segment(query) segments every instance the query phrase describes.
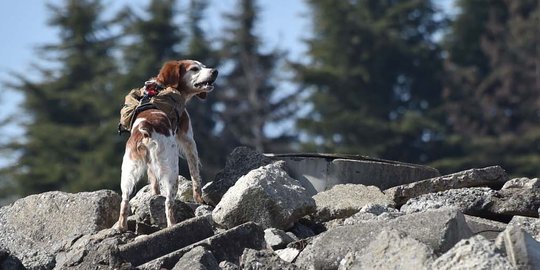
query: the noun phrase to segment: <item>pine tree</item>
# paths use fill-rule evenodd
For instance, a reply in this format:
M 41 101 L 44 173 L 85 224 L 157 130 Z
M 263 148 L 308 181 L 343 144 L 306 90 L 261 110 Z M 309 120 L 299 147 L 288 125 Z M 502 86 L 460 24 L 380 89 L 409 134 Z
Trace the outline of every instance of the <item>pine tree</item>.
M 537 176 L 540 171 L 536 166 L 540 156 L 536 153 L 540 147 L 540 86 L 536 72 L 540 66 L 538 58 L 537 39 L 540 8 L 537 1 L 500 1 L 458 1 L 462 11 L 454 23 L 448 40 L 449 58 L 446 69 L 448 79 L 446 83 L 445 96 L 448 101 L 449 120 L 456 134 L 452 138 L 454 152 L 446 158 L 434 163 L 445 170 L 455 170 L 467 167 L 498 164 L 503 166 L 509 173 L 519 176 Z M 474 53 L 481 55 L 473 61 L 468 57 Z M 461 37 L 475 37 L 469 39 Z
M 441 103 L 440 84 L 442 65 L 440 49 L 433 40 L 433 34 L 442 28 L 443 21 L 436 19 L 434 7 L 430 1 L 368 1 L 352 1 L 310 0 L 308 3 L 313 13 L 314 35 L 307 42 L 311 62 L 307 65 L 296 65 L 298 80 L 304 87 L 309 95 L 308 102 L 312 104 L 312 109 L 305 118 L 299 120 L 297 125 L 308 139 L 303 148 L 312 151 L 327 151 L 370 155 L 413 162 L 430 160 L 430 146 L 436 139 L 441 128 L 430 114 Z
M 19 142 L 14 142 L 9 146 L 20 154 L 18 161 L 8 172 L 17 184 L 21 195 L 51 190 L 61 190 L 74 191 L 117 187 L 119 168 L 113 165 L 121 163 L 118 152 L 121 147 L 120 140 L 113 136 L 115 123 L 111 115 L 116 114 L 111 103 L 115 94 L 111 85 L 117 74 L 111 52 L 115 43 L 108 30 L 109 23 L 101 18 L 103 8 L 99 0 L 67 0 L 61 6 L 47 5 L 52 14 L 49 25 L 59 30 L 59 43 L 43 46 L 37 55 L 45 54 L 51 56 L 53 69 L 36 67 L 41 73 L 41 79 L 34 81 L 22 74 L 17 74 L 17 81 L 11 86 L 24 94 L 23 109 L 29 120 L 25 125 L 25 139 Z
M 175 22 L 177 7 L 176 0 L 151 0 L 145 10 L 145 14 L 141 15 L 137 14 L 132 10 L 127 8 L 122 12 L 118 16 L 123 24 L 123 29 L 124 41 L 127 45 L 123 47 L 122 54 L 125 70 L 125 75 L 119 81 L 118 88 L 123 88 L 124 95 L 131 89 L 143 86 L 145 81 L 151 77 L 155 76 L 165 61 L 176 59 L 181 59 L 181 45 L 185 38 L 179 27 Z
M 227 29 L 223 47 L 223 58 L 222 65 L 227 67 L 227 73 L 221 76 L 222 84 L 218 93 L 221 121 L 223 128 L 221 136 L 230 148 L 240 145 L 250 146 L 260 151 L 272 151 L 278 142 L 282 141 L 286 137 L 270 138 L 265 132 L 265 128 L 271 123 L 278 122 L 289 116 L 288 112 L 290 98 L 274 99 L 278 89 L 275 81 L 276 75 L 276 70 L 284 56 L 280 51 L 274 50 L 267 53 L 261 52 L 261 41 L 255 30 L 255 26 L 258 20 L 259 11 L 254 0 L 239 0 L 237 12 L 226 16 L 231 26 Z

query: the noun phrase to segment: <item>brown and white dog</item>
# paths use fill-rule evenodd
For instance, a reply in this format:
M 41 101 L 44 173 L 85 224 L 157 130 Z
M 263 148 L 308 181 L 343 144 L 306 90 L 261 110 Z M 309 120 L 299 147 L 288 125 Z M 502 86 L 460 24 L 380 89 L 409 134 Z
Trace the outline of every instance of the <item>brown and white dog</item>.
M 130 137 L 127 142 L 122 165 L 121 180 L 122 200 L 117 228 L 121 231 L 127 231 L 127 219 L 129 208 L 129 198 L 136 184 L 143 176 L 147 172 L 151 188 L 153 194 L 159 194 L 162 190 L 166 199 L 165 206 L 167 225 L 170 226 L 176 223 L 172 209 L 172 205 L 177 192 L 178 166 L 178 159 L 179 155 L 186 157 L 193 184 L 193 194 L 195 201 L 202 203 L 201 192 L 201 179 L 199 171 L 200 163 L 188 112 L 185 109 L 179 118 L 179 123 L 173 125 L 165 113 L 156 109 L 150 109 L 141 112 L 137 115 L 132 128 Z M 164 64 L 155 80 L 165 87 L 172 87 L 181 92 L 186 102 L 195 96 L 205 99 L 207 94 L 214 89 L 213 84 L 219 72 L 215 69 L 205 67 L 201 62 L 190 60 L 181 60 L 179 61 L 170 61 Z M 179 127 L 174 131 L 173 126 Z

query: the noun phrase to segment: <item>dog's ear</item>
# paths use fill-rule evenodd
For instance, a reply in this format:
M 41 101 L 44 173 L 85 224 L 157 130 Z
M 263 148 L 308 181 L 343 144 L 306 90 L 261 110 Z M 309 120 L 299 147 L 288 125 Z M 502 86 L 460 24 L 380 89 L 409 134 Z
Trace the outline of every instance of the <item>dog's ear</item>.
M 207 92 L 202 92 L 196 95 L 199 99 L 204 100 L 207 98 Z
M 178 86 L 182 77 L 185 73 L 185 69 L 184 65 L 182 65 L 180 61 L 167 61 L 162 67 L 157 77 L 157 81 L 163 84 L 164 86 L 169 87 L 178 88 Z

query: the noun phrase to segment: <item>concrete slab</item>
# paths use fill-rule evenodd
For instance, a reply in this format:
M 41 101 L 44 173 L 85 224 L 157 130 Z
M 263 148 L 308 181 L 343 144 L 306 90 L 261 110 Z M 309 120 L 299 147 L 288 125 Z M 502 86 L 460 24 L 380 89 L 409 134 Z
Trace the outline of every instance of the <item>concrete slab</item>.
M 317 193 L 331 188 L 336 185 L 350 183 L 376 186 L 382 190 L 396 186 L 410 183 L 429 178 L 440 176 L 439 170 L 423 165 L 413 164 L 381 159 L 358 155 L 306 153 L 292 154 L 273 154 L 269 153 L 265 155 L 275 160 L 281 160 L 285 161 L 288 168 L 288 173 L 294 178 L 300 181 L 308 191 L 313 195 Z
M 190 219 L 165 229 L 159 231 L 153 234 L 138 240 L 119 247 L 119 255 L 133 265 L 136 266 L 154 259 L 204 239 L 210 237 L 214 234 L 211 219 L 211 215 L 207 215 Z

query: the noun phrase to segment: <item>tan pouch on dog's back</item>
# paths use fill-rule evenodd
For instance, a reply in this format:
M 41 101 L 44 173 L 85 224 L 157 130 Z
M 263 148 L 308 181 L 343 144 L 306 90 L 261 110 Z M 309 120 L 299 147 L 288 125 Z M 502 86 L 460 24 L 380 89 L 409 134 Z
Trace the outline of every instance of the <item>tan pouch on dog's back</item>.
M 143 91 L 140 89 L 132 89 L 128 95 L 126 95 L 125 99 L 124 104 L 120 111 L 120 120 L 119 124 L 123 126 L 126 130 L 130 131 L 131 130 L 131 126 L 133 115 L 135 111 L 135 110 L 139 104 L 139 102 L 142 97 L 141 92 Z
M 152 97 L 150 101 L 156 108 L 162 111 L 167 114 L 168 118 L 169 118 L 175 127 L 178 122 L 180 115 L 184 109 L 186 101 L 183 95 L 177 90 L 173 88 L 169 87 L 159 92 L 156 96 Z

